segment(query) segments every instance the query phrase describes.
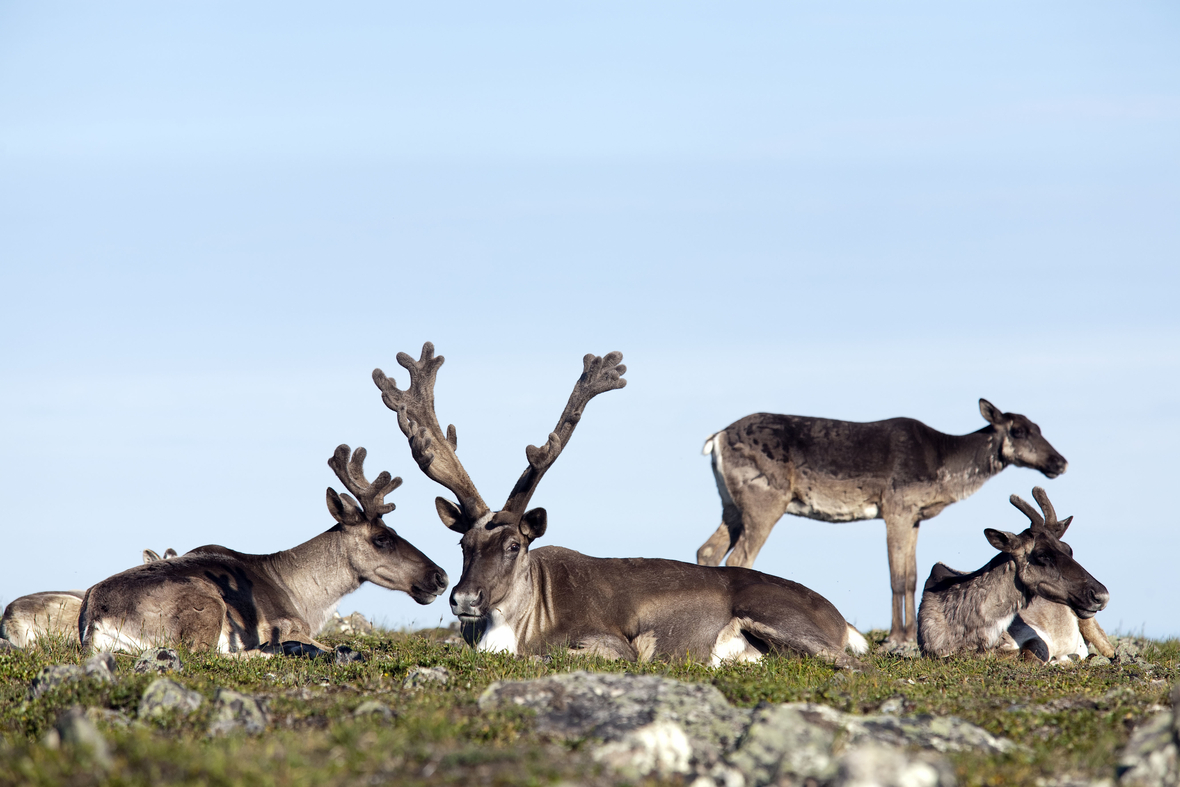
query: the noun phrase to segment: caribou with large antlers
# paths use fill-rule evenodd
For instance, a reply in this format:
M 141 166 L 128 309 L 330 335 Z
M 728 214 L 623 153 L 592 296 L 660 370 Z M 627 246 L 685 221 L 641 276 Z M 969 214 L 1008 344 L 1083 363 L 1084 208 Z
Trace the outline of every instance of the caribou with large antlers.
M 936 562 L 925 585 L 918 617 L 918 643 L 923 655 L 946 656 L 960 652 L 981 652 L 995 647 L 1016 617 L 1035 597 L 1066 605 L 1081 619 L 1088 619 L 1104 608 L 1109 598 L 1107 589 L 1074 560 L 1071 546 L 1060 540 L 1072 521 L 1072 516 L 1060 522 L 1044 489 L 1034 486 L 1033 495 L 1043 512 L 1043 516 L 1016 494 L 1009 501 L 1030 519 L 1031 526 L 1020 534 L 990 529 L 983 531 L 988 540 L 1001 553 L 976 572 L 960 572 Z
M 860 663 L 844 652 L 846 647 L 862 653 L 868 645 L 827 599 L 799 584 L 748 569 L 703 567 L 671 560 L 635 558 L 594 558 L 560 547 L 529 548 L 547 530 L 547 511 L 527 506 L 542 477 L 565 448 L 588 403 L 595 395 L 625 386 L 621 353 L 583 357 L 584 369 L 555 428 L 542 447 L 526 447 L 527 465 L 501 510 L 491 512 L 456 456 L 457 438 L 453 424 L 443 432 L 434 409 L 434 379 L 443 360 L 427 342 L 418 361 L 402 352 L 396 361 L 410 372 L 410 386 L 404 392 L 378 368 L 372 374 L 386 405 L 396 412 L 399 426 L 408 439 L 412 455 L 425 474 L 457 496 L 457 504 L 439 496 L 435 506 L 445 526 L 462 534 L 463 575 L 451 594 L 451 607 L 463 625 L 465 638 L 479 649 L 536 655 L 558 646 L 610 658 L 645 660 L 657 655 L 711 661 L 756 660 L 770 650 L 818 656 L 846 668 Z
M 159 642 L 185 642 L 195 649 L 212 649 L 224 653 L 258 651 L 315 654 L 328 648 L 311 638 L 331 615 L 340 599 L 368 580 L 387 589 L 404 591 L 420 604 L 431 603 L 448 585 L 445 572 L 383 522 L 382 516 L 395 508 L 383 499 L 402 483 L 384 470 L 370 484 L 362 472 L 366 449 L 340 445 L 328 463 L 352 496 L 327 488 L 327 507 L 338 525 L 293 549 L 266 555 L 246 554 L 215 545 L 198 548 L 180 557 L 139 566 L 104 580 L 87 591 L 78 622 L 83 646 L 97 650 L 141 650 Z
M 1010 465 L 1035 468 L 1051 479 L 1065 471 L 1067 462 L 1041 435 L 1040 427 L 1021 414 L 1003 413 L 985 399 L 979 399 L 980 410 L 989 426 L 967 435 L 945 435 L 910 417 L 863 423 L 811 417 L 757 413 L 741 419 L 707 438 L 703 452 L 712 457 L 712 468 L 722 503 L 722 524 L 697 552 L 697 563 L 716 566 L 732 549 L 726 565 L 751 567 L 773 527 L 785 513 L 834 523 L 877 518 L 885 520 L 892 601 L 891 644 L 915 639 L 916 548 L 919 524 L 975 492 L 991 477 Z

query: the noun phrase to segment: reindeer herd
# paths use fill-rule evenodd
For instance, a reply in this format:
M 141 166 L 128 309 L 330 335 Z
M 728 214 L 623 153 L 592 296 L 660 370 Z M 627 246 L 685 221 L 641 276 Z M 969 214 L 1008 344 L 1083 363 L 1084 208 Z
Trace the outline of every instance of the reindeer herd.
M 1042 436 L 1035 422 L 979 400 L 986 427 L 969 435 L 946 435 L 908 417 L 870 423 L 759 413 L 742 419 L 709 437 L 705 443 L 722 503 L 722 524 L 697 552 L 697 563 L 651 558 L 595 558 L 557 546 L 532 547 L 547 531 L 547 511 L 528 505 L 543 476 L 565 449 L 591 398 L 626 385 L 621 353 L 583 357 L 584 368 L 555 427 L 541 447 L 526 446 L 526 466 L 501 509 L 490 510 L 458 458 L 455 426 L 443 430 L 435 412 L 434 389 L 442 358 L 428 341 L 417 359 L 400 352 L 396 361 L 410 373 L 406 390 L 377 368 L 372 376 L 422 472 L 456 497 L 435 500 L 441 522 L 462 536 L 463 572 L 449 599 L 466 641 L 479 650 L 534 656 L 558 648 L 614 659 L 686 658 L 710 662 L 756 661 L 768 652 L 813 655 L 841 668 L 859 668 L 869 643 L 825 597 L 803 585 L 751 568 L 772 527 L 785 513 L 833 522 L 880 518 L 885 520 L 892 601 L 888 647 L 918 646 L 927 657 L 995 651 L 1047 663 L 1113 651 L 1094 615 L 1106 605 L 1109 592 L 1079 564 L 1062 538 L 1073 517 L 1060 521 L 1043 488 L 1032 490 L 1040 512 L 1014 494 L 1010 500 L 1031 522 L 1021 534 L 988 528 L 983 535 L 1000 553 L 978 571 L 962 572 L 936 563 L 927 580 L 915 615 L 918 524 L 974 492 L 1008 465 L 1035 468 L 1051 479 L 1065 471 L 1067 462 Z M 383 521 L 395 506 L 384 499 L 402 483 L 383 470 L 371 483 L 364 474 L 365 449 L 340 445 L 328 462 L 347 492 L 327 491 L 327 506 L 337 525 L 296 547 L 267 555 L 250 555 L 212 544 L 181 554 L 144 551 L 144 562 L 81 591 L 36 593 L 11 602 L 0 620 L 0 637 L 15 647 L 28 647 L 44 636 L 76 638 L 85 649 L 139 651 L 166 642 L 243 657 L 277 654 L 314 656 L 330 648 L 313 638 L 343 597 L 366 582 L 405 592 L 420 604 L 430 603 L 449 586 L 446 573 Z

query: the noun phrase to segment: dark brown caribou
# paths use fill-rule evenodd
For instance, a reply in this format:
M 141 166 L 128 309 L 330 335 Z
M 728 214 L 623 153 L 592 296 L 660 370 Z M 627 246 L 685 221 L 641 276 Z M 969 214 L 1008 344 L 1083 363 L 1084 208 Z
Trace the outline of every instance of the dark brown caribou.
M 1043 516 L 1017 495 L 1010 496 L 1011 503 L 1029 517 L 1032 526 L 1018 534 L 987 528 L 984 532 L 988 540 L 1001 553 L 975 572 L 960 572 L 936 562 L 925 585 L 918 617 L 918 643 L 923 655 L 942 656 L 965 652 L 981 652 L 996 647 L 1018 614 L 1036 598 L 1066 606 L 1082 620 L 1090 619 L 1107 604 L 1109 594 L 1106 587 L 1092 577 L 1073 557 L 1072 548 L 1061 540 L 1073 517 L 1060 522 L 1044 489 L 1035 486 L 1032 493 L 1042 510 Z
M 372 373 L 387 406 L 396 412 L 399 426 L 408 439 L 413 457 L 425 474 L 457 495 L 458 504 L 437 497 L 435 506 L 445 526 L 462 534 L 463 572 L 449 599 L 469 642 L 479 649 L 538 655 L 558 646 L 610 658 L 645 660 L 654 657 L 691 658 L 718 664 L 726 660 L 756 660 L 769 651 L 816 655 L 844 668 L 860 665 L 844 648 L 863 653 L 868 645 L 827 599 L 797 583 L 744 568 L 716 568 L 663 559 L 589 557 L 561 547 L 529 548 L 547 529 L 546 509 L 527 506 L 540 480 L 566 446 L 589 401 L 597 394 L 625 386 L 621 353 L 583 357 L 584 369 L 554 430 L 543 447 L 526 447 L 527 466 L 500 511 L 490 511 L 456 456 L 457 439 L 454 425 L 442 431 L 433 408 L 435 377 L 444 359 L 426 342 L 418 361 L 401 352 L 396 359 L 410 374 L 410 387 L 403 391 L 378 368 Z
M 1065 471 L 1067 462 L 1041 435 L 1039 427 L 1023 415 L 1001 412 L 985 399 L 979 399 L 980 411 L 989 426 L 962 436 L 944 434 L 908 417 L 865 423 L 799 416 L 759 413 L 747 416 L 709 437 L 702 452 L 709 455 L 723 507 L 721 526 L 698 550 L 697 563 L 716 566 L 732 550 L 726 565 L 751 567 L 774 525 L 785 513 L 833 522 L 880 518 L 885 520 L 892 600 L 891 643 L 901 643 L 915 638 L 916 547 L 919 524 L 978 490 L 983 483 L 1009 465 L 1035 468 L 1051 479 Z
M 402 483 L 383 470 L 371 483 L 364 478 L 365 449 L 340 445 L 328 463 L 353 497 L 327 489 L 327 507 L 338 525 L 293 549 L 265 555 L 244 554 L 218 545 L 203 546 L 180 557 L 146 564 L 117 574 L 87 590 L 78 623 L 83 646 L 95 650 L 140 650 L 156 644 L 185 642 L 194 649 L 247 654 L 274 652 L 311 655 L 330 649 L 312 639 L 342 598 L 368 580 L 387 589 L 404 591 L 421 604 L 431 603 L 448 585 L 445 572 L 383 522 L 382 516 L 395 508 L 383 499 Z

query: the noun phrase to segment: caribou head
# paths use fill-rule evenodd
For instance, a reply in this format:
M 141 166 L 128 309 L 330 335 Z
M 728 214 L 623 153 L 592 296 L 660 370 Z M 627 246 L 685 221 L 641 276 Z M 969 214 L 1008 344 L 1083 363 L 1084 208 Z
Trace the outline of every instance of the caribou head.
M 382 516 L 394 510 L 395 504 L 383 502 L 386 496 L 401 485 L 402 479 L 383 470 L 371 483 L 365 479 L 363 468 L 367 450 L 360 446 L 353 453 L 347 445 L 339 445 L 328 463 L 351 495 L 338 493 L 329 486 L 326 493 L 328 510 L 338 524 L 329 532 L 340 532 L 343 541 L 341 550 L 358 578 L 388 589 L 406 592 L 419 604 L 429 604 L 446 589 L 448 579 L 446 573 L 416 548 L 383 522 Z
M 463 574 L 451 593 L 451 608 L 463 623 L 475 623 L 491 616 L 527 574 L 529 545 L 545 533 L 547 518 L 545 508 L 527 508 L 541 478 L 563 450 L 590 400 L 599 393 L 624 387 L 622 353 L 612 352 L 603 357 L 587 354 L 583 359 L 584 369 L 554 430 L 541 448 L 529 444 L 525 451 L 528 464 L 500 511 L 491 512 L 456 456 L 457 436 L 453 424 L 443 433 L 435 413 L 433 391 L 437 372 L 445 358 L 434 355 L 434 346 L 427 341 L 417 362 L 406 353 L 399 353 L 396 361 L 410 373 L 410 387 L 403 391 L 378 368 L 372 374 L 386 405 L 397 413 L 399 426 L 409 441 L 413 457 L 426 476 L 446 487 L 458 498 L 458 504 L 441 497 L 436 498 L 436 509 L 445 526 L 462 534 Z
M 1023 415 L 1014 413 L 1004 413 L 982 397 L 979 401 L 981 414 L 995 429 L 1001 437 L 1000 456 L 1004 463 L 1038 470 L 1051 480 L 1066 471 L 1067 461 L 1042 435 L 1039 426 Z
M 1073 557 L 1072 548 L 1061 539 L 1072 520 L 1072 516 L 1059 523 L 1054 509 L 1044 489 L 1034 486 L 1033 494 L 1044 515 L 1036 512 L 1030 504 L 1015 494 L 1010 497 L 1010 502 L 1030 518 L 1031 526 L 1020 534 L 988 529 L 984 531 L 989 543 L 1012 557 L 1018 584 L 1024 585 L 1026 596 L 1039 597 L 1068 606 L 1082 619 L 1091 618 L 1108 604 L 1109 596 L 1106 587 L 1091 576 Z

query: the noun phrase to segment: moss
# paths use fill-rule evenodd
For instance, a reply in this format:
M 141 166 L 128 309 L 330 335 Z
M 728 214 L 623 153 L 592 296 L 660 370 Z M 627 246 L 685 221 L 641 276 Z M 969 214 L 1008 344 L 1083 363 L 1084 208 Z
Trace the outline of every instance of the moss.
M 1109 777 L 1132 728 L 1169 703 L 1168 691 L 1180 676 L 1180 641 L 1140 642 L 1147 666 L 1084 665 L 1046 668 L 994 657 L 937 660 L 896 658 L 875 652 L 865 659 L 873 670 L 862 674 L 838 673 L 821 661 L 783 657 L 713 669 L 697 662 L 614 663 L 555 651 L 543 660 L 482 653 L 444 642 L 450 632 L 433 630 L 418 635 L 398 632 L 331 639 L 365 653 L 367 662 L 338 667 L 329 659 L 280 658 L 240 660 L 181 651 L 184 671 L 168 675 L 208 700 L 200 712 L 140 725 L 99 724 L 111 743 L 113 765 L 106 773 L 83 753 L 40 743 L 60 712 L 74 704 L 118 710 L 134 721 L 140 696 L 155 675 L 132 675 L 133 656 L 117 656 L 117 683 L 78 681 L 26 701 L 27 685 L 45 664 L 82 662 L 77 648 L 61 641 L 27 651 L 0 651 L 0 785 L 19 784 L 251 784 L 288 786 L 392 781 L 402 784 L 550 784 L 562 780 L 605 785 L 613 780 L 590 761 L 586 746 L 550 742 L 537 735 L 526 711 L 480 713 L 476 700 L 492 681 L 527 679 L 579 669 L 661 675 L 716 686 L 732 704 L 751 708 L 763 702 L 812 701 L 855 713 L 873 713 L 887 700 L 906 713 L 954 714 L 1024 746 L 1009 755 L 956 754 L 952 757 L 964 785 L 1027 784 L 1047 775 L 1067 773 L 1090 778 Z M 270 716 L 270 728 L 261 736 L 236 735 L 212 740 L 206 733 L 211 702 L 218 686 L 262 697 Z M 445 666 L 450 681 L 411 690 L 402 688 L 407 672 L 415 666 Z M 353 717 L 354 708 L 369 698 L 390 706 L 394 717 Z

